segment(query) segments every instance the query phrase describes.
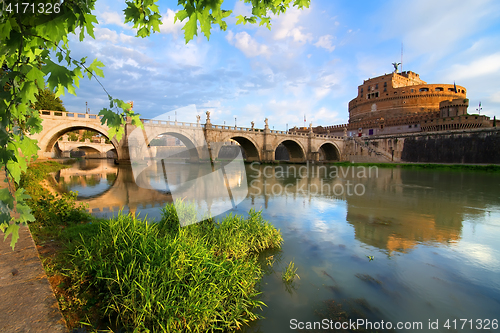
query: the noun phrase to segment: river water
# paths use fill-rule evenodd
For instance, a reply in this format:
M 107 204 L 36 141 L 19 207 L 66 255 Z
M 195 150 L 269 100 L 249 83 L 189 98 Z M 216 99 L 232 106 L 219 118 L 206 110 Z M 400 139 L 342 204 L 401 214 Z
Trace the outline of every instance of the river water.
M 261 282 L 262 300 L 268 305 L 261 312 L 265 319 L 254 322 L 247 332 L 286 332 L 316 322 L 333 327 L 348 317 L 352 320 L 360 319 L 358 328 L 372 327 L 372 331 L 380 331 L 390 323 L 394 331 L 449 332 L 483 331 L 479 327 L 499 330 L 500 306 L 500 173 L 416 170 L 395 168 L 314 166 L 310 165 L 267 166 L 246 164 L 246 179 L 243 173 L 227 173 L 228 183 L 244 188 L 244 180 L 248 185 L 248 196 L 227 213 L 245 214 L 252 208 L 262 211 L 263 217 L 281 230 L 284 240 L 283 250 L 274 256 L 275 263 Z M 113 216 L 119 208 L 153 219 L 160 217 L 160 207 L 172 199 L 167 190 L 146 189 L 136 184 L 130 166 L 116 166 L 105 160 L 87 160 L 54 174 L 51 183 L 56 191 L 78 191 L 80 200 L 97 216 Z M 291 285 L 284 285 L 280 274 L 292 259 L 300 277 Z M 189 178 L 193 171 L 183 165 L 178 170 L 177 184 Z M 224 205 L 227 200 L 214 198 L 208 206 Z M 153 173 L 149 177 L 152 183 L 165 179 Z

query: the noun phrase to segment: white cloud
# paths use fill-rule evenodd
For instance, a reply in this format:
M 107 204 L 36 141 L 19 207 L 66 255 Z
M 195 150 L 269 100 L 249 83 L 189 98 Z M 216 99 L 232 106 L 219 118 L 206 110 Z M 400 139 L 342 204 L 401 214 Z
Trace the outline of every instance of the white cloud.
M 226 38 L 231 45 L 233 45 L 241 51 L 248 57 L 255 57 L 261 55 L 266 55 L 266 56 L 270 54 L 269 50 L 267 46 L 259 43 L 254 39 L 246 32 L 240 32 L 235 34 L 231 31 L 229 31 L 226 36 Z
M 294 42 L 303 43 L 312 42 L 313 38 L 312 33 L 303 33 L 304 27 L 297 25 L 302 15 L 306 14 L 310 11 L 307 9 L 299 10 L 295 8 L 289 8 L 286 13 L 279 16 L 272 16 L 272 22 L 273 26 L 272 30 L 274 39 L 277 40 L 284 39 L 288 37 L 292 38 Z
M 491 101 L 496 103 L 500 103 L 500 91 L 498 92 L 497 92 L 491 95 L 490 98 Z
M 474 60 L 468 64 L 460 64 L 452 66 L 447 76 L 450 81 L 453 79 L 458 80 L 468 79 L 473 78 L 479 77 L 487 75 L 498 75 L 498 72 L 500 72 L 500 52 L 485 56 L 478 59 Z
M 433 0 L 424 0 L 413 2 L 408 1 L 402 2 L 395 0 L 380 9 L 372 18 L 373 22 L 385 22 L 381 33 L 384 38 L 400 38 L 404 35 L 405 48 L 414 58 L 427 53 L 430 60 L 434 62 L 443 57 L 455 47 L 462 49 L 464 45 L 457 45 L 461 40 L 483 29 L 485 25 L 498 19 L 499 2 L 491 0 L 482 0 L 461 2 L 458 6 L 456 1 L 450 0 L 437 1 Z M 406 13 L 409 15 L 394 15 L 392 8 L 397 8 L 397 13 Z M 411 17 L 417 19 L 407 19 Z
M 340 122 L 339 113 L 329 109 L 325 107 L 321 107 L 321 108 L 312 114 L 311 121 L 313 122 L 313 126 L 316 126 L 322 124 L 331 124 L 329 125 L 337 124 Z
M 193 43 L 184 44 L 183 42 L 168 46 L 167 54 L 173 61 L 179 65 L 184 66 L 202 66 L 207 50 L 206 48 L 200 48 L 197 44 Z
M 125 33 L 119 33 L 119 35 L 116 31 L 105 28 L 96 27 L 94 30 L 96 39 L 94 40 L 99 41 L 108 41 L 112 43 L 113 44 L 117 44 L 120 42 L 125 44 L 129 44 L 133 43 L 136 39 L 136 37 L 124 34 Z
M 232 15 L 237 16 L 242 15 L 248 17 L 252 16 L 252 6 L 249 4 L 245 4 L 245 3 L 241 1 L 237 1 L 233 10 L 233 11 Z
M 94 31 L 95 35 L 95 39 L 98 41 L 108 41 L 114 44 L 116 44 L 118 40 L 118 33 L 115 31 L 106 28 L 102 28 L 96 27 Z
M 325 36 L 321 36 L 318 41 L 314 44 L 315 46 L 323 48 L 331 52 L 335 50 L 335 45 L 332 45 L 332 44 L 334 37 L 331 35 L 323 35 Z
M 99 16 L 100 20 L 99 21 L 105 24 L 112 24 L 117 25 L 125 29 L 132 29 L 132 27 L 131 26 L 124 23 L 124 16 L 122 13 L 114 12 L 104 12 L 100 15 Z
M 175 16 L 176 12 L 170 9 L 167 9 L 167 12 L 162 16 L 162 20 L 163 24 L 160 27 L 160 32 L 166 34 L 173 34 L 176 38 L 180 33 L 184 23 L 187 21 L 185 20 L 183 24 L 182 22 L 178 21 L 174 24 Z

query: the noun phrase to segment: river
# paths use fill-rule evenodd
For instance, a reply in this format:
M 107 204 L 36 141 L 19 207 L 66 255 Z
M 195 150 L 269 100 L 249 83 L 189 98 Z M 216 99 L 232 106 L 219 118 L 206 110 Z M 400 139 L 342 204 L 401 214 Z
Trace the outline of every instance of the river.
M 254 322 L 247 332 L 286 332 L 316 322 L 333 328 L 344 311 L 352 320 L 364 318 L 359 324 L 365 329 L 370 321 L 373 331 L 381 331 L 390 324 L 395 331 L 450 332 L 482 331 L 481 327 L 498 328 L 500 313 L 500 173 L 364 167 L 333 167 L 306 165 L 265 166 L 246 164 L 246 175 L 239 173 L 227 173 L 228 182 L 238 187 L 245 180 L 248 185 L 248 196 L 226 213 L 245 214 L 252 208 L 262 211 L 263 217 L 281 230 L 284 240 L 283 250 L 274 257 L 274 266 L 261 282 L 262 300 L 268 305 L 261 312 L 265 319 Z M 58 191 L 78 191 L 80 200 L 88 204 L 94 215 L 106 217 L 116 214 L 119 208 L 153 219 L 160 218 L 160 207 L 173 198 L 167 191 L 142 188 L 136 184 L 130 166 L 116 166 L 105 160 L 86 160 L 53 175 L 52 186 Z M 300 277 L 290 286 L 284 285 L 280 274 L 292 259 Z M 192 176 L 193 171 L 184 165 L 178 170 L 177 184 Z M 213 198 L 208 207 L 227 205 L 226 199 Z M 153 182 L 161 182 L 161 175 L 148 177 Z

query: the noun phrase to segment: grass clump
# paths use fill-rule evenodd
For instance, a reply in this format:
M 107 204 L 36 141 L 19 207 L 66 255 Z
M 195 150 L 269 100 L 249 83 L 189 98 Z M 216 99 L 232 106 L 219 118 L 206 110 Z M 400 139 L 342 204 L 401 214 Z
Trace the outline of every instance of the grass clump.
M 98 230 L 94 237 L 84 238 L 74 252 L 72 261 L 86 283 L 100 294 L 100 312 L 122 329 L 133 331 L 168 332 L 197 332 L 232 331 L 259 317 L 252 311 L 264 305 L 258 298 L 257 284 L 264 273 L 257 259 L 259 252 L 269 248 L 279 248 L 283 240 L 278 230 L 262 219 L 260 212 L 250 211 L 248 218 L 229 216 L 219 222 L 208 220 L 181 228 L 177 214 L 196 216 L 195 207 L 178 201 L 175 205 L 168 205 L 164 208 L 162 222 L 149 224 L 130 215 L 121 215 L 114 219 L 100 222 Z
M 300 279 L 300 278 L 297 273 L 296 275 L 297 269 L 292 260 L 287 267 L 287 268 L 283 270 L 282 274 L 282 278 L 283 282 L 287 284 L 291 284 L 294 280 L 296 277 Z

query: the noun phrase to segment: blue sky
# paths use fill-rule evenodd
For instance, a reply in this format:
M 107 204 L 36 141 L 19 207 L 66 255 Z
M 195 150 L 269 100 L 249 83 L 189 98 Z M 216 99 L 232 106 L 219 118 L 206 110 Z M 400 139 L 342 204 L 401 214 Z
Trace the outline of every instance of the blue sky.
M 241 1 L 225 0 L 222 8 L 234 10 L 225 32 L 214 27 L 209 42 L 201 33 L 186 45 L 183 36 L 182 23 L 172 23 L 177 0 L 158 1 L 163 17 L 161 32 L 144 39 L 136 37 L 131 25 L 123 24 L 124 0 L 97 0 L 95 12 L 99 22 L 95 32 L 95 39 L 89 38 L 79 43 L 76 36 L 69 39 L 73 58 L 97 58 L 105 64 L 105 78 L 99 80 L 113 97 L 134 102 L 134 110 L 149 119 L 194 103 L 203 120 L 205 111 L 210 110 L 212 123 L 234 125 L 236 116 L 238 126 L 250 127 L 251 120 L 261 129 L 267 116 L 271 128 L 282 129 L 303 125 L 304 115 L 312 126 L 342 124 L 348 121 L 347 103 L 357 95 L 357 87 L 366 79 L 393 71 L 392 62 L 401 60 L 401 43 L 404 49 L 403 70 L 415 71 L 427 83 L 455 83 L 467 88 L 470 101 L 469 113 L 475 113 L 480 101 L 483 107 L 481 114 L 500 117 L 500 2 L 493 0 L 457 1 L 440 0 L 396 1 L 352 1 L 312 0 L 309 10 L 293 10 L 272 19 L 272 30 L 256 25 L 236 25 L 236 14 L 250 15 L 250 7 Z M 85 101 L 93 114 L 110 105 L 106 95 L 96 80 L 81 80 L 76 97 L 67 93 L 61 97 L 68 111 L 85 112 Z M 187 120 L 179 110 L 177 120 L 195 122 L 191 113 Z

